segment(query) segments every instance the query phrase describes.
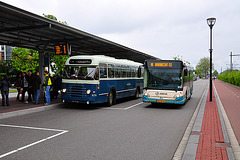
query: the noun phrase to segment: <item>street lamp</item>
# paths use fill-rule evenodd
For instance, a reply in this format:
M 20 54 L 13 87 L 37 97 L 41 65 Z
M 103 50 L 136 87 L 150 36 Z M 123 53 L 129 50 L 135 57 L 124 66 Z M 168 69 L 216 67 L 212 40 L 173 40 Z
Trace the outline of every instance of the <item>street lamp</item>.
M 210 101 L 212 101 L 212 49 L 213 51 L 212 46 L 212 29 L 216 21 L 216 18 L 209 18 L 208 17 L 207 22 L 210 28 L 210 50 L 209 48 L 210 54 Z

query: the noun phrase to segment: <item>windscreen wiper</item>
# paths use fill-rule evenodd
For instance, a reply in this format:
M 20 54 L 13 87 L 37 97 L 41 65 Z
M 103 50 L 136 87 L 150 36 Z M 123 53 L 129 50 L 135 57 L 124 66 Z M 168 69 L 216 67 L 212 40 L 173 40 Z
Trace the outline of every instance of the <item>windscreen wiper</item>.
M 84 75 L 84 79 L 86 79 L 86 77 L 93 73 L 96 69 L 95 69 L 90 72 L 85 76 Z

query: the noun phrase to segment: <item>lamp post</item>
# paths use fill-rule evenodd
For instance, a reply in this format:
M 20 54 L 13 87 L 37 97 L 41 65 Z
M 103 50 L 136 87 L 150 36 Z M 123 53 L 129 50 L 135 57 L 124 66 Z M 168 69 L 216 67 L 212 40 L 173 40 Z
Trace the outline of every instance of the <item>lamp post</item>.
M 209 48 L 210 54 L 210 101 L 212 101 L 212 49 L 213 51 L 212 46 L 212 29 L 216 21 L 216 18 L 209 18 L 208 17 L 207 22 L 210 28 L 210 50 Z

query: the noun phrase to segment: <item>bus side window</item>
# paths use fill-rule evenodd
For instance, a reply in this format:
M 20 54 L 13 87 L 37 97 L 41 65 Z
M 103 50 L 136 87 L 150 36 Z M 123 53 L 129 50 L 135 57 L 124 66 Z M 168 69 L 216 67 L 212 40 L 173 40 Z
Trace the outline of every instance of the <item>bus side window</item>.
M 127 70 L 126 66 L 121 66 L 121 78 L 125 78 L 126 76 L 126 68 Z
M 131 70 L 129 66 L 128 65 L 126 70 L 127 72 L 127 77 L 131 77 Z
M 136 71 L 135 73 L 136 68 L 132 67 L 131 68 L 131 76 L 134 77 L 136 76 Z
M 119 65 L 116 65 L 115 68 L 115 78 L 120 78 L 121 74 L 121 69 Z
M 108 64 L 108 78 L 114 78 L 114 65 L 110 64 Z
M 99 65 L 100 67 L 100 78 L 107 78 L 107 65 L 105 64 L 101 64 Z

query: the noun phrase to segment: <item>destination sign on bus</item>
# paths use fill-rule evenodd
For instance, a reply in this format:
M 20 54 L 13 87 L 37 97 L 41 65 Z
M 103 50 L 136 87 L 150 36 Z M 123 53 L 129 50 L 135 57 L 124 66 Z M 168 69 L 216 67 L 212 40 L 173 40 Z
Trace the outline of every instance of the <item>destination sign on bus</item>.
M 172 67 L 172 63 L 151 63 L 151 67 Z
M 164 69 L 162 68 L 167 69 L 173 69 L 182 68 L 183 63 L 182 62 L 182 61 L 166 60 L 160 60 L 158 61 L 148 61 L 146 64 L 149 68 Z
M 69 64 L 91 64 L 92 62 L 92 60 L 90 59 L 71 59 L 69 62 Z

